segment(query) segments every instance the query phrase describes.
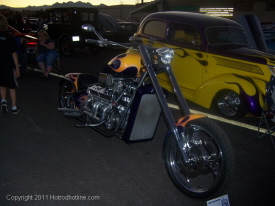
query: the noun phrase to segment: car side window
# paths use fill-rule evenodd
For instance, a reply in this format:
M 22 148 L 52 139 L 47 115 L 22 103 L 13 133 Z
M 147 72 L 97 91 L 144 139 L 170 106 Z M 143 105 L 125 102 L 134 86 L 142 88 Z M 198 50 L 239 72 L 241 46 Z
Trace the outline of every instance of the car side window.
M 81 20 L 84 21 L 88 21 L 89 20 L 89 16 L 88 13 L 84 12 L 81 12 Z
M 61 23 L 61 11 L 56 10 L 54 13 L 54 17 L 53 22 L 56 23 Z
M 67 12 L 63 12 L 63 23 L 69 24 L 70 22 L 71 24 L 70 14 L 68 10 Z
M 90 21 L 94 21 L 95 20 L 94 13 L 89 13 L 89 19 Z
M 143 33 L 151 36 L 162 38 L 164 38 L 165 32 L 165 22 L 157 20 L 151 20 L 153 21 L 149 21 L 145 26 L 143 30 Z
M 94 13 L 85 12 L 81 12 L 81 20 L 84 21 L 94 21 Z
M 206 33 L 208 41 L 209 44 L 214 45 L 233 44 L 237 44 L 248 45 L 248 43 L 247 38 L 243 29 L 235 27 L 225 26 L 221 26 L 219 27 L 210 27 L 206 29 Z
M 167 39 L 174 42 L 192 45 L 194 46 L 198 46 L 202 43 L 200 35 L 196 28 L 192 26 L 184 24 L 174 24 L 174 23 L 169 25 L 168 33 L 167 35 Z

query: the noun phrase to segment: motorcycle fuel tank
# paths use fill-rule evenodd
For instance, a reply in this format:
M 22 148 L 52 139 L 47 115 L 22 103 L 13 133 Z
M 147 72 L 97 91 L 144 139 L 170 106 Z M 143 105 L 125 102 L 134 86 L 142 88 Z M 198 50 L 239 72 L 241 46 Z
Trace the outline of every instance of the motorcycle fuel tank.
M 139 74 L 140 73 L 141 63 L 141 58 L 139 54 L 129 53 L 125 53 L 117 56 L 109 62 L 107 67 L 113 71 L 114 72 L 122 75 L 133 76 L 133 77 Z

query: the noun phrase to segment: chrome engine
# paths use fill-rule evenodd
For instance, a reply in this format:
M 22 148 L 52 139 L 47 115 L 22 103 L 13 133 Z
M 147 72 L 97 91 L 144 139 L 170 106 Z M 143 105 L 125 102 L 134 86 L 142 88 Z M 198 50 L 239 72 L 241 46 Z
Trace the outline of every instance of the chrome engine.
M 82 108 L 85 121 L 95 124 L 103 124 L 105 129 L 112 129 L 117 125 L 130 102 L 133 92 L 133 87 L 135 82 L 135 78 L 126 78 L 116 77 L 111 74 L 100 73 L 99 82 L 89 87 L 87 91 L 88 95 L 88 100 L 84 104 Z M 124 122 L 122 122 L 121 127 L 125 126 L 127 122 L 127 118 L 124 118 Z

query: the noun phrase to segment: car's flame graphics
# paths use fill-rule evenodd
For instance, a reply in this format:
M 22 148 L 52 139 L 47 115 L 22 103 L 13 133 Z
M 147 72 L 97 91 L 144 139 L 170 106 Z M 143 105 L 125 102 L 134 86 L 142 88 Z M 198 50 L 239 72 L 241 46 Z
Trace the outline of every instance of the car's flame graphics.
M 195 59 L 203 66 L 207 66 L 208 64 L 208 62 L 204 60 L 201 60 L 202 57 L 203 59 L 203 54 L 198 52 L 192 54 L 187 52 L 185 49 L 181 48 L 176 48 L 174 49 L 175 51 L 175 55 L 176 55 L 182 58 L 191 57 Z M 183 54 L 179 54 L 178 51 L 179 50 L 183 52 Z

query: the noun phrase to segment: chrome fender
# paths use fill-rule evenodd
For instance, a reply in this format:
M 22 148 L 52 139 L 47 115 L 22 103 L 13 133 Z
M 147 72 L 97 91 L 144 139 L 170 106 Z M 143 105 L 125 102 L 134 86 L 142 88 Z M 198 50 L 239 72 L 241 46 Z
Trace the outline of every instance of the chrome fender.
M 207 118 L 207 116 L 199 114 L 192 114 L 182 117 L 176 121 L 177 131 L 179 137 L 181 137 L 184 131 L 186 124 L 193 120 L 201 118 Z M 173 133 L 170 129 L 166 134 L 164 139 L 162 152 L 163 158 L 164 160 L 164 150 L 168 140 L 171 135 L 173 135 Z M 180 138 L 180 141 L 184 141 L 180 143 L 182 144 L 177 143 L 179 144 L 177 145 L 185 145 L 185 142 L 189 141 L 186 139 Z M 184 148 L 180 148 L 183 155 L 185 153 Z M 175 138 L 177 137 L 173 137 L 171 138 Z

